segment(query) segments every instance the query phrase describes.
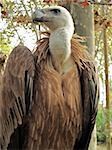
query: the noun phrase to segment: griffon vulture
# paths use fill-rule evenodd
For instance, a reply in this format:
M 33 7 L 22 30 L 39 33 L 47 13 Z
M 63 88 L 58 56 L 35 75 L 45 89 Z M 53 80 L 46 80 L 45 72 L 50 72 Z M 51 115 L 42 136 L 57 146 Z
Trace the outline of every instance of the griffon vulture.
M 1 149 L 20 150 L 24 149 L 29 150 L 87 150 L 90 141 L 91 135 L 95 122 L 97 112 L 98 94 L 98 83 L 94 60 L 89 55 L 85 49 L 73 35 L 74 31 L 74 27 L 72 18 L 69 12 L 64 8 L 59 6 L 47 7 L 49 8 L 38 9 L 32 14 L 33 23 L 42 22 L 50 29 L 50 34 L 37 42 L 37 48 L 33 54 L 27 47 L 21 46 L 17 46 L 11 53 L 7 62 L 4 74 L 1 93 L 0 106 L 1 113 L 0 114 L 1 131 L 0 135 L 1 145 Z

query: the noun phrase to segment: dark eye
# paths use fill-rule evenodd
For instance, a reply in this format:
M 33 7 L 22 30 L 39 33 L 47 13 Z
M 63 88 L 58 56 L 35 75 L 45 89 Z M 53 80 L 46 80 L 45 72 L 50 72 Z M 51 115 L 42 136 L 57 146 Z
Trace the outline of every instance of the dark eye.
M 59 14 L 61 11 L 58 9 L 51 9 L 50 11 L 56 14 Z

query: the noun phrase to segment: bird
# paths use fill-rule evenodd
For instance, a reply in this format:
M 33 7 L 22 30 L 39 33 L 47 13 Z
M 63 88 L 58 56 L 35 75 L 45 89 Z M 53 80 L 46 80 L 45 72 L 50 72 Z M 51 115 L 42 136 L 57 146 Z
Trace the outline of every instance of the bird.
M 2 81 L 2 88 L 0 92 L 0 115 L 1 131 L 0 133 L 1 149 L 4 150 L 20 149 L 33 150 L 87 150 L 90 142 L 92 132 L 95 124 L 98 107 L 98 94 L 99 88 L 96 64 L 94 60 L 87 51 L 85 46 L 80 43 L 81 39 L 74 35 L 74 25 L 73 20 L 68 10 L 61 6 L 51 6 L 43 8 L 36 8 L 32 15 L 33 24 L 43 23 L 50 31 L 46 32 L 44 37 L 37 41 L 37 43 L 35 51 L 31 52 L 27 47 L 19 45 L 13 49 L 7 61 Z

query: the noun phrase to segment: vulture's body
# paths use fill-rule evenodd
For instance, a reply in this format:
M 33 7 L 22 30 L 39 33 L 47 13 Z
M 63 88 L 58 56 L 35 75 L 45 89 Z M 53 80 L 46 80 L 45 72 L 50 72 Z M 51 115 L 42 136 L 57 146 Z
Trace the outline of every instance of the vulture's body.
M 78 150 L 82 149 L 83 150 L 88 148 L 89 143 L 94 125 L 97 111 L 97 96 L 98 92 L 97 77 L 94 62 L 87 52 L 83 49 L 84 47 L 74 38 L 72 38 L 72 32 L 66 36 L 63 28 L 61 33 L 65 35 L 63 40 L 68 42 L 67 44 L 61 46 L 59 45 L 56 46 L 57 43 L 62 44 L 63 36 L 60 40 L 56 38 L 56 40 L 53 38 L 58 34 L 59 37 L 59 30 L 57 34 L 56 31 L 57 27 L 51 29 L 51 35 L 38 41 L 36 51 L 32 54 L 27 48 L 23 46 L 19 46 L 14 49 L 9 57 L 5 71 L 3 81 L 3 85 L 1 93 L 1 112 L 0 116 L 1 122 L 1 149 L 15 149 L 38 150 Z M 60 7 L 56 7 L 56 16 L 59 8 L 60 12 L 64 8 Z M 34 21 L 41 20 L 36 18 Z M 48 19 L 47 21 L 47 25 L 49 28 Z M 56 41 L 53 44 L 52 40 Z M 41 13 L 42 19 L 44 18 Z M 50 9 L 44 9 L 47 11 Z M 67 41 L 68 39 L 71 41 Z

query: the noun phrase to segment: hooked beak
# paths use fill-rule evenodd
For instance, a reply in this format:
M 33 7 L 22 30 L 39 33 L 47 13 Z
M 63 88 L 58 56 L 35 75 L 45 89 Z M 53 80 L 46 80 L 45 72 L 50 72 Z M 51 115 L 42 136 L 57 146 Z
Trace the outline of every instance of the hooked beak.
M 44 9 L 37 9 L 32 15 L 32 19 L 34 23 L 43 22 L 48 22 L 48 18 L 47 20 L 46 15 L 44 11 L 42 10 Z

